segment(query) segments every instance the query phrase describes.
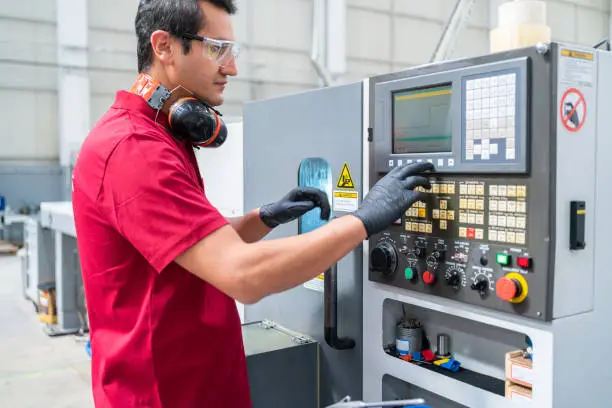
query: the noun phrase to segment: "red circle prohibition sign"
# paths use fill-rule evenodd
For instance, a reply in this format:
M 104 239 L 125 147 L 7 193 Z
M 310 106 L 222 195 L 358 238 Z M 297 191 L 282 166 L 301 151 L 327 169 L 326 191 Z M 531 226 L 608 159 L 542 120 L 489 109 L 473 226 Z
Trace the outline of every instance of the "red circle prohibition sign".
M 562 96 L 560 104 L 560 113 L 561 121 L 566 130 L 573 132 L 578 132 L 582 127 L 584 125 L 587 113 L 587 105 L 583 94 L 577 88 L 570 88 Z M 569 95 L 576 95 L 577 99 L 575 102 L 567 102 Z M 581 106 L 581 104 L 584 112 L 580 118 L 577 109 Z M 564 108 L 566 104 L 568 105 L 565 110 Z

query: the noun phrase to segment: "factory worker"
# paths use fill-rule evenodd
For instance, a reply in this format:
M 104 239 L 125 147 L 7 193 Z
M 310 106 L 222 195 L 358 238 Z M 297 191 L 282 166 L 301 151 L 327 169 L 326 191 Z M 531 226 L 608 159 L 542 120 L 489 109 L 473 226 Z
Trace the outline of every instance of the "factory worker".
M 200 175 L 193 149 L 221 145 L 228 135 L 219 111 L 228 80 L 237 75 L 237 51 L 230 16 L 237 11 L 233 0 L 141 0 L 136 17 L 138 75 L 129 89 L 117 91 L 114 103 L 93 128 L 83 144 L 73 175 L 73 209 L 91 333 L 93 394 L 96 407 L 203 408 L 250 408 L 251 404 L 240 322 L 235 300 L 247 304 L 307 282 L 351 251 L 370 235 L 388 227 L 423 195 L 412 189 L 429 184 L 423 174 L 433 169 L 429 163 L 397 168 L 376 184 L 355 212 L 333 220 L 313 232 L 285 239 L 261 240 L 272 229 L 318 207 L 323 217 L 329 217 L 331 207 L 323 191 L 297 187 L 285 196 L 232 220 L 222 216 L 206 197 L 206 184 Z

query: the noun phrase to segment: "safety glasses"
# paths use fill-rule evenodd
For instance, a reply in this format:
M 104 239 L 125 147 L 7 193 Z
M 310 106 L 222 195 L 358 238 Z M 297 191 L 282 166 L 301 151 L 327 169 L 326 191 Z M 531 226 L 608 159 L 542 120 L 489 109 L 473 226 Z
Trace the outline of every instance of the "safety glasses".
M 205 57 L 217 62 L 220 66 L 226 66 L 233 58 L 237 58 L 241 49 L 238 44 L 232 41 L 213 39 L 191 34 L 183 34 L 182 37 L 186 39 L 195 40 L 202 42 L 204 46 L 204 55 Z

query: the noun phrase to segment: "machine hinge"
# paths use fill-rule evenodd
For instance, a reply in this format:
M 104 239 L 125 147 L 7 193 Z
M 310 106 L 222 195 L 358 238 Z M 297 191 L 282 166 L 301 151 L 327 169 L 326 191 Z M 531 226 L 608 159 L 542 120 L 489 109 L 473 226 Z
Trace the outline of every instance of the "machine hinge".
M 373 129 L 374 128 L 370 127 L 368 129 L 368 142 L 372 142 L 373 140 Z

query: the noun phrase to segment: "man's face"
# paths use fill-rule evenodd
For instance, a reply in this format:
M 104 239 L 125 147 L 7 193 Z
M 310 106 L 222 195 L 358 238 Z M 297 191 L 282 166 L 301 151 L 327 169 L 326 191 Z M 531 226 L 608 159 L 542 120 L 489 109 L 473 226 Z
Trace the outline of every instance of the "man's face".
M 219 106 L 224 102 L 223 94 L 228 76 L 237 76 L 237 71 L 234 58 L 230 58 L 222 67 L 214 58 L 214 47 L 211 51 L 210 45 L 198 40 L 191 40 L 191 50 L 186 56 L 181 49 L 175 55 L 172 73 L 172 82 L 182 86 L 213 106 Z M 212 39 L 234 41 L 233 31 L 230 16 L 227 12 L 207 2 L 200 2 L 200 6 L 206 17 L 205 28 L 198 32 L 199 36 Z M 180 47 L 180 41 L 175 44 Z

